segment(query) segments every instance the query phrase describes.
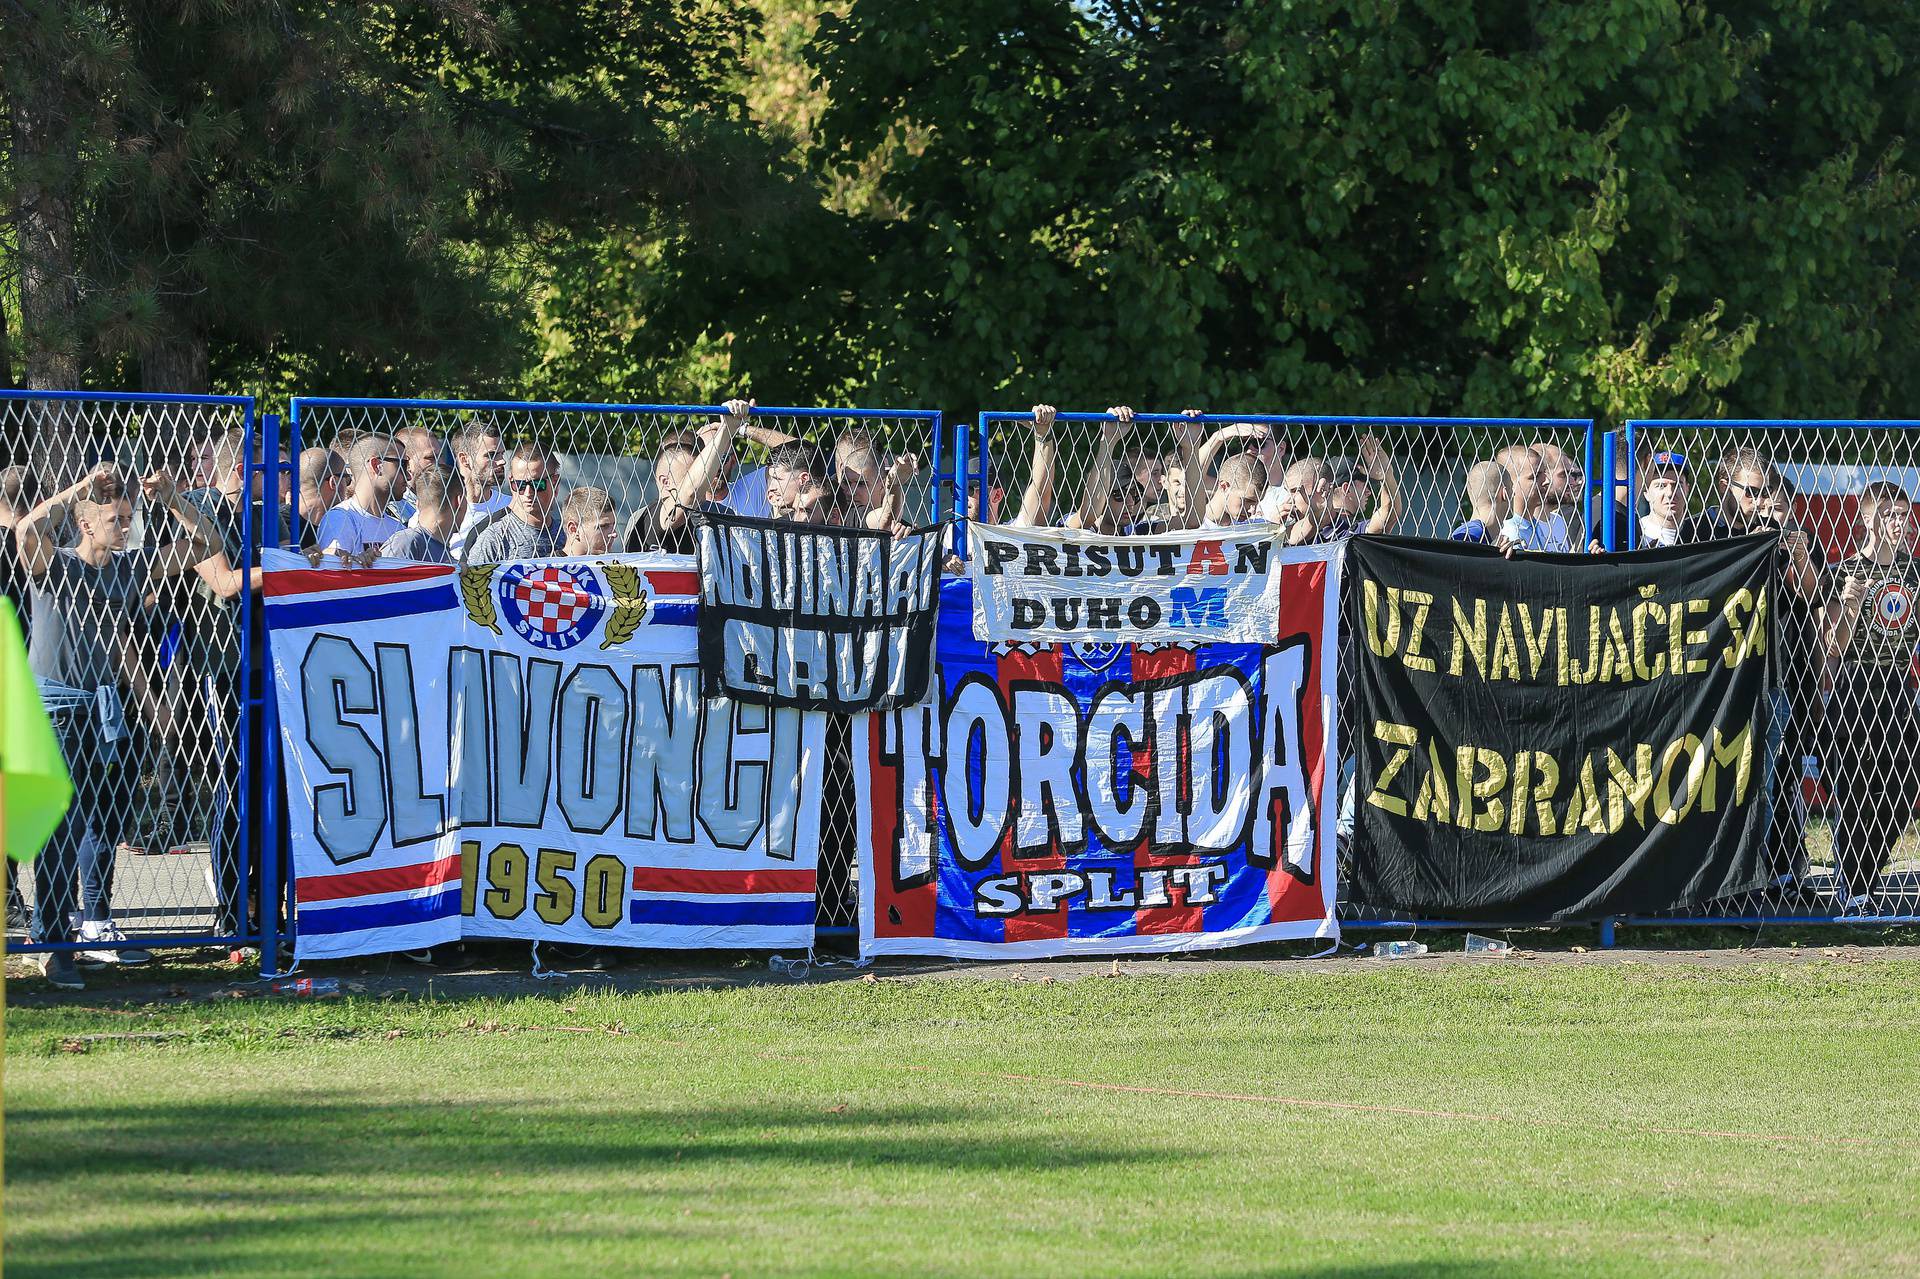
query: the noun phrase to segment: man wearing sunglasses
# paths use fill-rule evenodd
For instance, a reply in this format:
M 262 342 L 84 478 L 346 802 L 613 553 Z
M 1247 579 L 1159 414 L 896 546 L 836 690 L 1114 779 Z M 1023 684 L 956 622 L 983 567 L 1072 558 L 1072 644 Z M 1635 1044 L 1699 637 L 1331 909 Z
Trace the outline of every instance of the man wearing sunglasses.
M 380 547 L 405 526 L 387 513 L 389 502 L 405 485 L 405 457 L 392 437 L 380 434 L 366 434 L 357 439 L 349 451 L 345 476 L 349 485 L 349 497 L 326 513 L 321 520 L 314 539 L 323 553 L 359 557 L 370 549 L 377 554 Z
M 1730 450 L 1719 458 L 1715 468 L 1715 479 L 1719 492 L 1720 503 L 1686 520 L 1681 527 L 1679 541 L 1685 543 L 1734 537 L 1769 527 L 1761 505 L 1769 487 L 1769 460 L 1755 448 L 1742 446 Z
M 559 556 L 565 537 L 552 514 L 557 494 L 558 468 L 552 455 L 541 445 L 525 441 L 514 448 L 508 466 L 508 505 L 471 530 L 462 552 L 461 564 L 490 564 Z

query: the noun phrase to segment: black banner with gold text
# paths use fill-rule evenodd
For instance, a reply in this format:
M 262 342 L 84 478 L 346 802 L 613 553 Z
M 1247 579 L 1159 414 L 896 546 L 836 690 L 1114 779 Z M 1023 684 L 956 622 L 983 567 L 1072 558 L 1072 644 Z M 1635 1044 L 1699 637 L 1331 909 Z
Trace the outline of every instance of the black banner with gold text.
M 1345 590 L 1346 660 L 1356 699 L 1350 740 L 1357 750 L 1356 829 L 1346 892 L 1349 901 L 1470 921 L 1559 922 L 1688 906 L 1763 887 L 1770 764 L 1768 736 L 1774 538 L 1760 536 L 1610 556 L 1528 554 L 1506 559 L 1491 548 L 1402 538 L 1357 537 L 1349 545 Z

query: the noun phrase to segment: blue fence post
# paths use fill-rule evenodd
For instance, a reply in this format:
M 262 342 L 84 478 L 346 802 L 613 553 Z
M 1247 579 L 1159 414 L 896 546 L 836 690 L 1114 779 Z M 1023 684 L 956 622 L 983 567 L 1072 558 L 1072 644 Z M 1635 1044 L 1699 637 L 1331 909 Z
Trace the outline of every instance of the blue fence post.
M 928 463 L 930 484 L 932 489 L 932 518 L 935 525 L 939 524 L 947 504 L 949 493 L 942 471 L 944 441 L 942 437 L 941 415 L 936 411 L 931 424 L 931 444 L 932 454 Z
M 244 576 L 239 594 L 239 664 L 235 687 L 238 719 L 233 746 L 236 755 L 235 788 L 238 815 L 233 827 L 238 846 L 225 852 L 236 860 L 237 901 L 233 902 L 236 942 L 254 938 L 264 958 L 270 928 L 264 907 L 271 899 L 266 893 L 265 859 L 250 837 L 256 802 L 254 791 L 260 771 L 254 754 L 260 683 L 255 664 L 261 659 L 253 642 L 257 610 L 261 607 L 252 588 L 251 572 L 263 532 L 255 521 L 253 495 L 256 478 L 263 480 L 268 453 L 255 460 L 264 423 L 250 403 L 245 417 L 246 445 L 242 458 L 243 481 L 240 500 L 241 546 L 240 564 L 234 566 Z M 262 904 L 254 931 L 247 928 L 246 917 L 255 899 Z M 258 525 L 265 525 L 274 507 L 266 504 L 261 510 Z
M 1626 508 L 1629 516 L 1629 527 L 1627 535 L 1628 549 L 1636 548 L 1638 539 L 1638 485 L 1640 477 L 1636 463 L 1638 457 L 1635 422 L 1630 418 L 1625 425 L 1625 441 L 1629 462 Z
M 973 491 L 968 469 L 971 455 L 969 426 L 962 421 L 953 426 L 955 498 L 955 525 L 950 541 L 952 553 L 965 560 L 967 553 L 967 528 L 971 513 L 970 501 Z
M 1596 474 L 1594 424 L 1588 421 L 1584 435 L 1584 479 L 1583 490 L 1585 508 L 1583 512 L 1584 521 L 1583 526 L 1590 538 L 1595 525 L 1594 503 L 1598 478 Z
M 280 819 L 281 770 L 277 700 L 269 650 L 255 655 L 261 691 L 261 713 L 259 785 L 249 794 L 249 801 L 258 805 L 261 837 L 257 860 L 261 868 L 260 899 L 261 950 L 260 977 L 265 980 L 279 975 L 282 934 L 281 911 L 285 902 L 287 927 L 292 924 L 284 863 L 280 853 L 282 823 Z M 263 458 L 266 462 L 265 511 L 276 511 L 283 469 L 292 492 L 289 535 L 298 545 L 298 448 L 288 441 L 289 463 L 283 468 L 280 457 L 283 442 L 282 419 L 277 413 L 264 415 Z M 261 548 L 279 546 L 278 521 L 268 521 L 260 540 Z
M 1610 949 L 1614 947 L 1616 940 L 1615 930 L 1618 917 L 1606 916 L 1600 921 L 1599 944 L 1604 949 Z
M 1602 511 L 1603 544 L 1609 552 L 1622 549 L 1618 541 L 1619 534 L 1616 504 L 1613 500 L 1612 487 L 1617 465 L 1617 440 L 1614 432 L 1607 432 L 1602 443 L 1602 468 L 1607 478 L 1607 490 L 1601 498 L 1603 504 Z

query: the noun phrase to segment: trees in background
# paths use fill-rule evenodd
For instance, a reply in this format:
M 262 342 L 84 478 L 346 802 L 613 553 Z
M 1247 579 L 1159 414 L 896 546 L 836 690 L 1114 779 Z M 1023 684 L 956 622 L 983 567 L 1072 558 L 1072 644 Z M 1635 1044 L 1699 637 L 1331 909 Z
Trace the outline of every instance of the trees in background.
M 1353 413 L 1893 415 L 1916 402 L 1915 183 L 1903 141 L 1915 128 L 1920 12 L 1894 0 L 1648 4 L 1640 0 L 1299 0 L 1283 5 L 1211 0 L 861 0 L 716 4 L 108 5 L 6 0 L 0 7 L 10 151 L 0 174 L 12 206 L 13 369 L 137 385 L 527 393 L 587 398 L 712 399 L 747 380 L 762 400 L 915 403 L 961 412 L 1041 397 Z
M 738 15 L 661 0 L 604 0 L 565 6 L 521 2 L 352 4 L 238 0 L 221 3 L 76 3 L 69 0 L 9 0 L 0 6 L 0 91 L 9 141 L 0 175 L 12 208 L 3 291 L 18 299 L 15 367 L 35 386 L 123 385 L 155 390 L 312 388 L 366 391 L 478 390 L 517 394 L 539 359 L 534 309 L 548 260 L 604 230 L 669 215 L 695 228 L 697 208 L 746 209 L 767 161 L 722 78 L 740 41 Z
M 825 96 L 803 153 L 823 193 L 861 173 L 874 179 L 865 210 L 843 210 L 833 231 L 718 263 L 710 246 L 688 250 L 667 274 L 688 292 L 654 304 L 647 340 L 685 341 L 694 298 L 756 373 L 808 388 L 844 376 L 846 393 L 960 409 L 1042 397 L 1353 412 L 1834 414 L 1911 412 L 1914 397 L 1916 187 L 1903 144 L 1915 122 L 1920 11 L 1888 0 L 1692 4 L 1320 0 L 1287 3 L 981 0 L 855 1 L 822 19 L 807 52 Z

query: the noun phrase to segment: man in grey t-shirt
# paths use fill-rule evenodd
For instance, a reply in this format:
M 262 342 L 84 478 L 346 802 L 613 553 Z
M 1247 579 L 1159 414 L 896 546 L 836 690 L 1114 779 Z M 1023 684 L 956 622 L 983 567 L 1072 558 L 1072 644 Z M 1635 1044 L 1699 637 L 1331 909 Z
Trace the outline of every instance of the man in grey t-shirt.
M 460 564 L 490 564 L 560 555 L 564 538 L 552 515 L 558 471 L 552 456 L 543 446 L 524 442 L 515 448 L 508 466 L 509 505 L 470 532 L 461 554 Z
M 145 962 L 146 952 L 108 947 L 124 937 L 110 919 L 108 898 L 121 816 L 129 804 L 120 784 L 118 739 L 124 728 L 122 693 L 129 690 L 127 644 L 156 580 L 177 576 L 218 552 L 219 537 L 205 515 L 178 493 L 171 475 L 160 470 L 140 482 L 150 506 L 168 510 L 186 534 L 172 542 L 125 550 L 133 510 L 115 468 L 105 464 L 36 506 L 19 525 L 19 555 L 30 584 L 35 619 L 28 663 L 58 715 L 64 751 L 75 788 L 73 803 L 34 867 L 37 894 L 32 937 L 37 941 L 68 941 L 70 916 L 78 897 L 81 914 L 80 941 L 101 943 L 101 949 L 80 951 L 79 960 L 97 966 L 112 962 Z M 44 969 L 51 983 L 67 990 L 82 988 L 74 955 L 49 955 Z M 71 512 L 80 534 L 77 546 L 61 549 L 54 534 Z

